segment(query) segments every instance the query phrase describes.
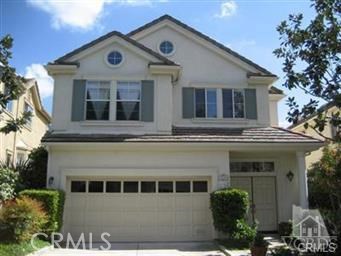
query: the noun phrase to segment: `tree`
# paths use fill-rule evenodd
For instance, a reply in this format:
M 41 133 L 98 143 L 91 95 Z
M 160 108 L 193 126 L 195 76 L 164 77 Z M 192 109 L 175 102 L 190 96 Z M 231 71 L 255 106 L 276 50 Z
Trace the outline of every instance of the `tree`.
M 312 165 L 308 172 L 309 202 L 310 207 L 319 209 L 327 225 L 329 231 L 333 236 L 337 236 L 339 254 L 334 255 L 341 255 L 341 145 L 326 146 L 323 151 L 323 155 L 320 161 Z
M 280 47 L 274 51 L 275 56 L 284 60 L 282 69 L 285 74 L 285 81 L 284 86 L 290 90 L 297 88 L 312 97 L 309 102 L 300 107 L 294 97 L 289 97 L 288 102 L 289 110 L 287 118 L 289 122 L 295 123 L 316 113 L 313 124 L 305 123 L 305 128 L 311 127 L 322 136 L 321 132 L 323 131 L 327 123 L 339 128 L 341 125 L 341 117 L 340 113 L 341 101 L 341 88 L 340 82 L 341 64 L 340 60 L 341 46 L 341 2 L 338 0 L 314 0 L 312 5 L 315 9 L 316 13 L 316 17 L 305 27 L 303 26 L 303 14 L 289 15 L 289 21 L 284 21 L 276 28 L 280 35 Z M 325 102 L 334 102 L 340 110 L 330 116 L 326 115 L 326 111 L 318 111 L 318 106 L 320 101 Z M 340 131 L 336 139 L 340 140 Z
M 12 57 L 11 49 L 13 45 L 13 40 L 10 35 L 5 35 L 0 41 L 0 84 L 4 85 L 4 89 L 0 93 L 0 115 L 2 114 L 7 105 L 10 101 L 18 99 L 24 92 L 24 87 L 25 79 L 17 75 L 15 69 L 9 65 L 9 61 Z M 6 134 L 20 130 L 28 121 L 31 117 L 32 114 L 29 112 L 25 112 L 19 117 L 11 117 L 6 123 L 3 127 L 0 127 L 0 132 Z

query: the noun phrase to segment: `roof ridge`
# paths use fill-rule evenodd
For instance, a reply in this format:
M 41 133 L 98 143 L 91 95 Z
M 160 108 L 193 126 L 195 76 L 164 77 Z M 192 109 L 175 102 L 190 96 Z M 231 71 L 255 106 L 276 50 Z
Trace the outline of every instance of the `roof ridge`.
M 117 36 L 130 43 L 160 60 L 169 65 L 177 65 L 176 63 L 163 56 L 142 44 L 131 38 L 118 31 L 114 30 L 87 43 L 55 60 L 54 63 L 65 63 L 65 60 L 91 47 L 96 44 L 105 40 L 113 36 Z
M 249 59 L 232 50 L 221 43 L 186 24 L 170 15 L 166 14 L 165 14 L 156 19 L 152 20 L 152 21 L 141 26 L 134 30 L 133 30 L 126 34 L 129 37 L 133 36 L 133 35 L 150 27 L 164 20 L 169 20 L 182 27 L 193 33 L 206 40 L 213 44 L 219 48 L 227 52 L 237 58 L 238 58 L 243 61 L 261 71 L 267 75 L 270 75 L 277 76 L 273 74 L 273 73 L 257 64 Z

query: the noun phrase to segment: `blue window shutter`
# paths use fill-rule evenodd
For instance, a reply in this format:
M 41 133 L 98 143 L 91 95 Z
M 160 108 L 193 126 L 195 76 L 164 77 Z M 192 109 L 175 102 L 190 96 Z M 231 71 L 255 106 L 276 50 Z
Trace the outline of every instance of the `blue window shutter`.
M 84 121 L 85 101 L 85 100 L 86 80 L 73 80 L 73 85 L 72 104 L 72 108 L 71 121 Z
M 153 122 L 154 120 L 154 81 L 152 80 L 142 80 L 141 83 L 141 121 L 149 122 Z
M 257 104 L 256 89 L 245 89 L 245 106 L 246 118 L 249 119 L 257 119 Z
M 184 87 L 186 88 L 182 88 L 182 99 L 183 117 L 185 119 L 189 119 L 194 118 L 194 88 Z

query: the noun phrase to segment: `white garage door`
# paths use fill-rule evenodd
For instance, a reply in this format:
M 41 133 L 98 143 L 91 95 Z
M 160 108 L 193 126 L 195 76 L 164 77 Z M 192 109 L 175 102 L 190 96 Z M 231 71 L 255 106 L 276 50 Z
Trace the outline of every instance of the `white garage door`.
M 152 178 L 143 180 L 118 178 L 89 180 L 91 179 L 72 178 L 68 180 L 65 209 L 64 233 L 68 232 L 77 238 L 83 232 L 87 240 L 88 234 L 92 233 L 93 241 L 101 241 L 101 234 L 107 231 L 110 235 L 109 241 L 196 241 L 212 239 L 213 231 L 211 213 L 209 209 L 209 199 L 210 183 L 208 178 L 188 179 L 178 179 L 173 177 L 160 179 Z

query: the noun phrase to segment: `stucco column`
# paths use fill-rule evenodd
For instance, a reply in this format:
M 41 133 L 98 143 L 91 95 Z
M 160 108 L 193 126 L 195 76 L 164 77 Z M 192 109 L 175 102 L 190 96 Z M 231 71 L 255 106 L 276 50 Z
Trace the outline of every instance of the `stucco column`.
M 305 162 L 305 153 L 303 152 L 296 152 L 297 165 L 298 169 L 299 190 L 299 203 L 301 207 L 306 209 L 307 208 L 309 207 L 308 200 L 308 191 L 307 176 L 307 172 Z
M 230 187 L 230 160 L 229 153 L 227 150 L 225 160 L 222 167 L 220 167 L 218 175 L 217 186 L 218 189 Z

